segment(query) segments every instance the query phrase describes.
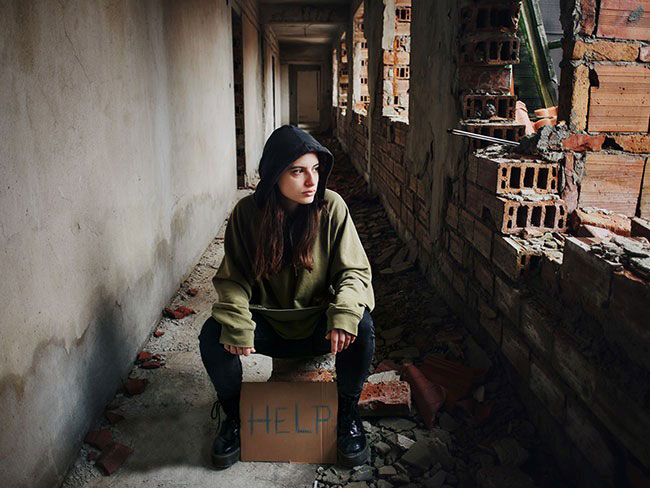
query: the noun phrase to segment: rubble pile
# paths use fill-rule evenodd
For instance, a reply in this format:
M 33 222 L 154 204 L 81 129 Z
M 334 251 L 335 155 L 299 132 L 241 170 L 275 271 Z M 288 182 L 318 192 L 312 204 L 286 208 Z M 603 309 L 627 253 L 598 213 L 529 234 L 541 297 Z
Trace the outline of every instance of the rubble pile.
M 316 479 L 318 487 L 386 488 L 394 486 L 427 487 L 520 486 L 564 486 L 550 457 L 542 448 L 534 427 L 526 418 L 524 409 L 517 399 L 499 359 L 483 352 L 453 313 L 417 270 L 417 246 L 412 242 L 404 244 L 393 231 L 379 200 L 371 196 L 335 140 L 328 140 L 324 143 L 333 150 L 337 162 L 330 186 L 346 200 L 373 268 L 373 282 L 377 306 L 373 313 L 376 332 L 376 348 L 372 371 L 381 373 L 369 376 L 368 382 L 407 380 L 411 386 L 413 408 L 410 416 L 366 417 L 364 424 L 371 446 L 371 458 L 369 464 L 350 470 L 336 466 L 319 468 Z M 548 233 L 515 238 L 540 252 L 561 253 L 563 241 L 562 233 Z M 425 379 L 413 381 L 409 376 L 411 367 Z M 418 390 L 424 391 L 424 409 L 417 398 Z
M 619 264 L 624 268 L 646 279 L 650 279 L 650 244 L 646 238 L 630 238 L 619 236 L 614 236 L 613 238 L 592 244 L 590 252 L 610 262 Z

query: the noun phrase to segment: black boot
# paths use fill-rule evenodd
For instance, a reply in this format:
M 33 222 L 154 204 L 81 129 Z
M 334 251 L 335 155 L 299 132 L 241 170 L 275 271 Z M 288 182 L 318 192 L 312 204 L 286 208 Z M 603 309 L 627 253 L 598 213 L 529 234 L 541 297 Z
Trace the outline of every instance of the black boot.
M 337 433 L 337 455 L 339 464 L 345 467 L 352 467 L 367 463 L 369 456 L 369 451 L 366 438 L 361 419 L 358 413 L 357 408 L 358 398 L 345 398 L 339 395 L 339 401 Z
M 213 408 L 213 418 L 220 417 L 219 408 L 219 402 L 227 417 L 223 422 L 219 422 L 220 426 L 219 432 L 213 443 L 212 450 L 212 461 L 214 466 L 221 469 L 228 468 L 239 460 L 240 456 L 240 430 L 239 407 L 239 397 L 234 399 L 218 401 Z

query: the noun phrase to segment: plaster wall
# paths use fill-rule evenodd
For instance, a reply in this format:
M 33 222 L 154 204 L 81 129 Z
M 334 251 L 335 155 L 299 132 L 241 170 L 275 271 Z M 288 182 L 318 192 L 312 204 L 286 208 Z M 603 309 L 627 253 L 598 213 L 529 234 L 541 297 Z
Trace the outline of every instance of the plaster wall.
M 280 125 L 280 68 L 278 44 L 269 27 L 266 27 L 264 34 L 264 105 L 265 109 L 264 118 L 265 126 L 264 135 L 264 142 L 274 129 Z
M 259 161 L 262 153 L 265 140 L 265 124 L 264 119 L 265 111 L 263 93 L 263 80 L 262 61 L 263 53 L 261 47 L 260 34 L 257 23 L 247 14 L 242 16 L 243 32 L 243 53 L 244 109 L 245 141 L 246 167 L 246 178 L 248 182 L 253 181 L 257 176 Z
M 281 75 L 280 79 L 281 93 L 281 125 L 285 125 L 290 123 L 290 102 L 289 79 L 290 81 L 289 64 L 282 64 L 280 71 Z
M 183 2 L 71 1 L 64 2 L 0 0 L 0 140 L 0 252 L 0 306 L 2 313 L 0 352 L 0 409 L 3 419 L 0 434 L 0 486 L 48 488 L 58 484 L 79 448 L 81 440 L 132 366 L 132 359 L 158 319 L 163 306 L 215 234 L 235 194 L 236 177 L 230 10 L 224 1 L 192 0 Z

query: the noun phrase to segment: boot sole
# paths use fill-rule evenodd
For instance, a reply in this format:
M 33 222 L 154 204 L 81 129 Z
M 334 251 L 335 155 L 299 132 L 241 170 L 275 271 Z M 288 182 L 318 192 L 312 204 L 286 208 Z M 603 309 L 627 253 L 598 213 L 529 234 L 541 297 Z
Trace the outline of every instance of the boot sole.
M 212 462 L 214 467 L 218 469 L 224 469 L 229 467 L 239 461 L 240 455 L 240 448 L 231 453 L 224 455 L 220 455 L 212 454 Z
M 368 461 L 369 457 L 369 447 L 367 444 L 364 449 L 357 454 L 349 455 L 344 455 L 338 451 L 337 455 L 337 459 L 339 464 L 344 467 L 351 468 L 364 464 Z

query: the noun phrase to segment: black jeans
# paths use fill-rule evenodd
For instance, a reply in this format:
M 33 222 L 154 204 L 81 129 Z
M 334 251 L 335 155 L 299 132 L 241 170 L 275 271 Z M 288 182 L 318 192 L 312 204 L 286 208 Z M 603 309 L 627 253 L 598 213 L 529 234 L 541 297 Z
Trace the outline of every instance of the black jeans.
M 211 316 L 204 324 L 199 337 L 202 360 L 220 400 L 228 400 L 238 398 L 241 390 L 242 378 L 242 368 L 239 356 L 229 353 L 220 342 L 221 325 Z M 375 338 L 373 321 L 367 309 L 358 325 L 357 339 L 345 349 L 336 354 L 337 387 L 340 395 L 349 398 L 358 398 L 368 374 L 368 370 L 374 353 Z M 331 352 L 330 341 L 325 339 L 327 321 L 325 316 L 320 320 L 311 336 L 304 339 L 288 340 L 279 336 L 270 324 L 258 313 L 253 312 L 253 316 L 256 326 L 254 333 L 254 346 L 257 353 L 277 358 L 285 358 L 321 355 Z

